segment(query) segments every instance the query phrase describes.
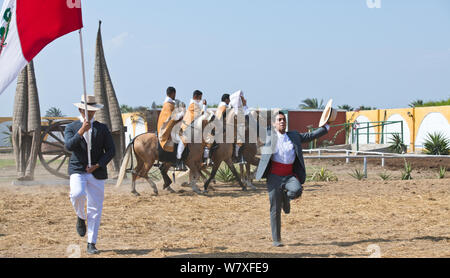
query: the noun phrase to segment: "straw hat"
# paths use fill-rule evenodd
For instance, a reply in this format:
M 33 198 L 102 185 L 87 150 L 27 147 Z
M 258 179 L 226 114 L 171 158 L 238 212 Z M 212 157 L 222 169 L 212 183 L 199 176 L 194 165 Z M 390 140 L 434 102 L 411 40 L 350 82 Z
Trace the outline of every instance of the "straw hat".
M 319 123 L 319 127 L 322 127 L 329 122 L 332 122 L 336 120 L 337 114 L 337 110 L 332 108 L 332 104 L 333 100 L 331 99 L 330 99 L 326 106 L 322 115 Z
M 87 110 L 90 111 L 97 111 L 103 108 L 105 106 L 97 103 L 94 95 L 87 95 Z M 74 103 L 75 106 L 81 109 L 86 109 L 85 103 L 85 99 L 84 95 L 82 95 L 80 103 Z

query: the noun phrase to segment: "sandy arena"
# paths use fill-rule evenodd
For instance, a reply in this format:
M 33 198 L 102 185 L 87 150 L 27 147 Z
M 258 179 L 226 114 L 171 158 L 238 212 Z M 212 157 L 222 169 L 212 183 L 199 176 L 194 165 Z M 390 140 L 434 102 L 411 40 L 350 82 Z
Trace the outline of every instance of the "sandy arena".
M 269 219 L 269 208 L 268 195 L 263 182 L 255 183 L 257 190 L 243 192 L 237 185 L 215 184 L 215 190 L 205 195 L 197 195 L 189 188 L 173 186 L 177 193 L 170 194 L 160 189 L 160 196 L 153 196 L 150 186 L 141 180 L 136 187 L 141 194 L 139 198 L 131 194 L 128 180 L 119 189 L 110 184 L 106 185 L 104 206 L 97 247 L 102 252 L 96 256 L 86 254 L 86 238 L 80 238 L 75 230 L 76 216 L 69 199 L 69 185 L 45 185 L 19 186 L 10 184 L 15 176 L 15 166 L 9 165 L 0 167 L 0 257 L 69 257 L 73 256 L 90 257 L 227 257 L 252 258 L 305 257 L 316 258 L 339 257 L 450 257 L 450 173 L 443 179 L 438 179 L 438 164 L 450 168 L 449 159 L 433 163 L 421 162 L 413 166 L 412 181 L 400 181 L 402 162 L 387 161 L 386 171 L 392 175 L 391 180 L 384 181 L 377 175 L 385 170 L 378 165 L 379 161 L 369 164 L 369 179 L 360 182 L 348 174 L 355 168 L 362 169 L 362 164 L 356 161 L 346 165 L 344 161 L 306 160 L 309 174 L 315 169 L 325 166 L 339 177 L 339 182 L 309 182 L 305 184 L 303 198 L 291 204 L 291 214 L 282 216 L 282 236 L 285 246 L 280 248 L 272 247 Z M 46 172 L 39 164 L 36 171 L 36 181 L 59 180 Z M 11 155 L 2 154 L 0 160 L 11 159 Z

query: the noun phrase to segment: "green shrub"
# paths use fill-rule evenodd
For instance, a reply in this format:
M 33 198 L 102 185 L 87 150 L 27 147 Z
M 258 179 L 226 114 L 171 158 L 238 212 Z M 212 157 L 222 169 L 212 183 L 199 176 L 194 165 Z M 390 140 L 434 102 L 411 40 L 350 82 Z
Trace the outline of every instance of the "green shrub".
M 337 176 L 327 169 L 323 167 L 321 169 L 314 172 L 309 179 L 309 180 L 314 181 L 323 181 L 327 182 L 334 181 L 338 181 L 338 180 Z
M 434 133 L 428 133 L 424 145 L 426 154 L 435 155 L 448 155 L 450 151 L 450 140 L 446 138 L 444 134 L 440 132 L 436 132 Z
M 229 167 L 222 167 L 218 169 L 218 170 L 215 177 L 217 181 L 225 183 L 233 182 L 236 181 L 236 177 L 233 174 Z
M 446 170 L 447 170 L 446 167 L 440 167 L 439 172 L 439 179 L 443 179 L 445 178 Z
M 406 153 L 407 149 L 407 147 L 403 142 L 402 138 L 401 138 L 400 134 L 396 133 L 392 135 L 392 143 L 389 147 L 389 150 L 395 153 L 402 154 L 402 153 Z
M 405 164 L 404 171 L 402 173 L 402 180 L 412 180 L 412 176 L 411 175 L 412 170 L 411 163 L 407 163 L 405 160 Z
M 352 173 L 349 173 L 349 175 L 358 180 L 363 180 L 365 177 L 364 171 L 363 170 L 355 169 L 354 169 Z
M 391 175 L 390 175 L 385 172 L 384 173 L 380 173 L 379 176 L 382 180 L 387 181 L 385 180 L 389 180 L 391 179 Z

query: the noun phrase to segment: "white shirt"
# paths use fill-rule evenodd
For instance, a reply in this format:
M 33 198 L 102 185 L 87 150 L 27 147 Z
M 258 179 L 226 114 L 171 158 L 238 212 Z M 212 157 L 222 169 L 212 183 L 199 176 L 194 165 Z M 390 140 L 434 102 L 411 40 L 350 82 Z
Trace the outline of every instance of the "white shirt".
M 289 138 L 286 133 L 282 134 L 275 130 L 277 135 L 277 143 L 275 151 L 272 156 L 272 160 L 279 163 L 286 164 L 293 164 L 295 161 L 296 156 L 294 146 L 292 142 Z M 324 127 L 328 130 L 330 128 L 328 124 L 327 123 Z
M 204 103 L 202 106 L 202 100 L 197 100 L 199 101 L 192 99 L 191 98 L 190 104 L 195 103 L 195 105 L 201 106 L 202 108 L 203 113 L 206 113 L 207 106 Z
M 185 111 L 183 110 L 179 112 L 174 115 L 172 114 L 173 115 L 173 119 L 176 121 L 180 120 L 184 115 L 185 113 Z M 171 103 L 175 105 L 176 104 L 175 100 L 174 100 L 171 98 L 167 96 L 165 99 L 164 103 L 169 102 L 167 103 Z
M 225 106 L 227 109 L 229 107 L 226 103 L 222 101 L 222 102 L 219 103 L 218 108 L 219 108 L 223 106 Z
M 295 161 L 296 156 L 293 143 L 292 142 L 289 138 L 286 133 L 282 134 L 277 131 L 276 130 L 277 138 L 277 143 L 276 147 L 275 152 L 272 156 L 272 160 L 279 163 L 286 164 L 293 164 Z
M 95 121 L 95 117 L 93 117 L 90 122 L 91 126 L 91 127 L 87 133 L 86 131 L 83 135 L 84 139 L 85 139 L 86 143 L 91 141 L 88 141 L 88 138 L 92 138 L 92 134 L 93 122 Z M 80 114 L 79 119 L 82 122 L 80 123 L 84 123 L 84 119 Z M 92 148 L 92 143 L 90 147 L 90 151 Z
M 167 96 L 165 99 L 164 103 L 167 102 L 174 104 L 175 104 L 175 101 L 171 98 Z

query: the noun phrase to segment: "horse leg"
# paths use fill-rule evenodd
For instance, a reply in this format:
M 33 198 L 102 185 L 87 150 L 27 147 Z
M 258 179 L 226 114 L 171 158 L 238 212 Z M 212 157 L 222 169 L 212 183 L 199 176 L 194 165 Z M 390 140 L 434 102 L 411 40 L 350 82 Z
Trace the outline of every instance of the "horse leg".
M 240 172 L 241 181 L 246 184 L 247 184 L 247 178 L 246 173 L 244 167 L 244 165 L 243 164 L 239 164 Z
M 246 163 L 246 180 L 247 186 L 249 186 L 252 190 L 256 190 L 256 188 L 252 183 L 253 178 L 252 177 L 251 169 L 251 165 L 250 163 Z
M 202 194 L 201 193 L 197 185 L 197 181 L 198 181 L 200 175 L 198 174 L 199 170 L 199 169 L 194 168 L 190 168 L 190 181 L 189 185 L 191 186 L 192 190 L 198 194 Z
M 142 161 L 138 159 L 138 161 L 137 165 L 134 169 L 132 173 L 132 176 L 131 193 L 135 195 L 136 196 L 140 196 L 140 195 L 136 190 L 136 181 L 139 177 L 139 175 L 143 166 L 143 162 Z
M 166 163 L 164 163 L 162 167 L 161 166 L 160 171 L 162 175 L 164 182 L 163 189 L 169 191 L 170 193 L 174 193 L 175 191 L 169 186 L 172 184 L 172 180 L 170 178 L 168 174 L 168 170 L 170 169 L 170 164 Z
M 217 163 L 216 165 L 216 162 L 213 166 L 213 168 L 211 172 L 210 176 L 206 181 L 204 184 L 204 192 L 207 192 L 208 187 L 211 181 L 214 179 L 217 172 L 220 166 L 221 165 Z M 212 185 L 211 188 L 212 190 Z
M 235 168 L 233 163 L 232 163 L 231 159 L 229 159 L 225 161 L 228 166 L 237 180 L 243 191 L 246 191 L 247 189 L 245 185 L 243 184 L 239 175 L 237 172 L 236 168 Z

